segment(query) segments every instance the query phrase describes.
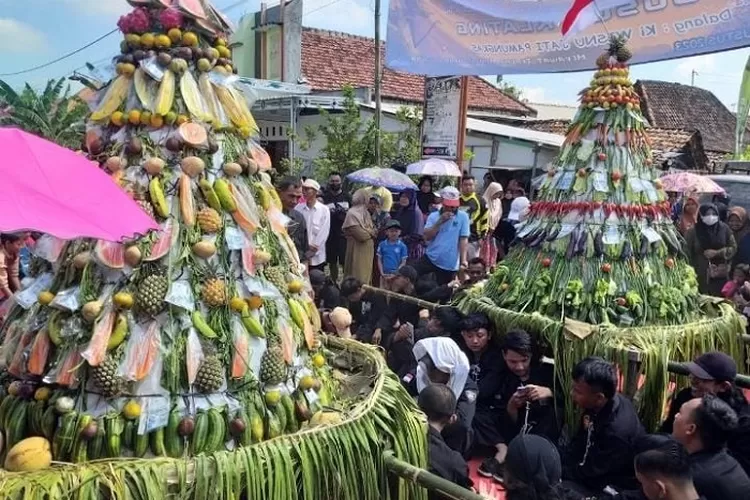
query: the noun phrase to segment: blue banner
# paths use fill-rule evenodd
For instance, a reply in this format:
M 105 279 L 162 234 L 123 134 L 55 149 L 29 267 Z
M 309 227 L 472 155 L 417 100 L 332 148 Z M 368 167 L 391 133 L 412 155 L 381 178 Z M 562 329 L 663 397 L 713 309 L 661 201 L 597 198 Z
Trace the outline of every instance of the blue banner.
M 633 0 L 621 6 L 600 11 L 601 20 L 584 31 L 564 40 L 560 33 L 560 23 L 573 2 L 569 0 L 390 0 L 386 55 L 386 65 L 392 69 L 427 75 L 463 75 L 524 74 L 590 70 L 596 67 L 596 59 L 608 45 L 610 34 L 624 35 L 633 54 L 632 63 L 643 63 L 698 55 L 750 46 L 750 0 Z

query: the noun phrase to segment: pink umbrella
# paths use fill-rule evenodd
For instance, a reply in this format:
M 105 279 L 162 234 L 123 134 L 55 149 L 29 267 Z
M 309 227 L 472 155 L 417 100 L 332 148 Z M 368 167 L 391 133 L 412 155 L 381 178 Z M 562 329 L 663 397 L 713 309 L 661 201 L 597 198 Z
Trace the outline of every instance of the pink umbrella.
M 705 176 L 700 175 L 688 172 L 679 172 L 665 175 L 660 178 L 664 190 L 670 192 L 684 193 L 713 194 L 720 194 L 726 192 L 723 188 L 711 179 Z
M 0 180 L 0 232 L 35 231 L 50 234 L 63 239 L 73 239 L 83 237 L 117 241 L 143 234 L 159 227 L 108 175 L 83 156 L 46 140 L 14 128 L 0 128 Z

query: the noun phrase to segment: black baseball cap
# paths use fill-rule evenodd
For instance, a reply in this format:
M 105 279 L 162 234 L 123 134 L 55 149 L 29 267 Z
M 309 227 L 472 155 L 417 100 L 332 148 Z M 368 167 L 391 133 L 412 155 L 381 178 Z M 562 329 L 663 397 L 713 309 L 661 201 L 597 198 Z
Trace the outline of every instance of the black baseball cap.
M 401 229 L 401 225 L 399 221 L 395 219 L 391 219 L 386 223 L 385 228 L 386 229 L 396 228 Z
M 722 382 L 728 381 L 733 382 L 737 374 L 737 365 L 733 358 L 722 352 L 715 351 L 703 354 L 699 356 L 692 362 L 685 363 L 685 366 L 691 375 L 703 380 L 710 380 Z
M 325 284 L 326 280 L 326 276 L 324 272 L 318 269 L 314 269 L 309 272 L 309 279 L 312 286 L 321 286 Z

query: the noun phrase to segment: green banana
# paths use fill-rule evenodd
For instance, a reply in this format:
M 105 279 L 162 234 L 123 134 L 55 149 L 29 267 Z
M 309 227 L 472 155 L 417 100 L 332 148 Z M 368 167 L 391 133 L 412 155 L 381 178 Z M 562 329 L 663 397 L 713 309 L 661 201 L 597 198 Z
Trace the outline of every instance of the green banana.
M 143 434 L 137 434 L 134 438 L 134 456 L 139 457 L 144 457 L 149 448 L 150 441 L 148 432 Z
M 182 456 L 184 451 L 184 440 L 182 436 L 180 436 L 178 430 L 181 419 L 181 413 L 176 406 L 170 413 L 164 438 L 167 455 L 173 458 L 178 458 Z
M 224 439 L 226 432 L 226 422 L 222 412 L 215 408 L 211 408 L 208 412 L 209 422 L 209 430 L 204 451 L 209 452 L 214 452 L 223 449 L 224 445 Z
M 285 411 L 286 415 L 286 424 L 285 429 L 289 434 L 299 431 L 299 423 L 296 416 L 295 411 L 294 403 L 290 395 L 284 394 L 281 399 L 280 403 L 280 407 Z
M 105 421 L 103 417 L 97 418 L 97 432 L 93 439 L 89 440 L 87 452 L 88 460 L 96 460 L 103 457 L 105 438 L 106 438 L 105 425 Z
M 164 439 L 164 428 L 160 428 L 155 430 L 150 433 L 150 445 L 152 453 L 156 456 L 166 456 L 167 454 Z
M 191 437 L 191 455 L 198 455 L 206 449 L 206 443 L 209 430 L 209 415 L 204 410 L 199 410 L 195 420 L 195 428 L 192 436 Z
M 124 420 L 120 414 L 110 414 L 105 417 L 106 448 L 107 456 L 113 458 L 121 457 L 121 448 L 122 436 L 125 426 Z
M 218 337 L 217 333 L 210 327 L 203 317 L 199 311 L 194 311 L 192 315 L 192 322 L 194 326 L 199 332 L 202 336 L 208 338 L 213 339 Z

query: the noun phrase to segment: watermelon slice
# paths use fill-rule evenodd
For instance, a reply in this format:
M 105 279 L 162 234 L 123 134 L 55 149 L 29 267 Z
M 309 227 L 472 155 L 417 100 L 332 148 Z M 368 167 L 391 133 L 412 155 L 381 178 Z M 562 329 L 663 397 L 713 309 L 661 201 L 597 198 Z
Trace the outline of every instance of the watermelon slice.
M 272 168 L 272 162 L 268 153 L 259 145 L 253 141 L 250 142 L 249 151 L 254 161 L 255 161 L 259 168 L 263 172 L 270 171 Z
M 251 276 L 255 276 L 255 265 L 253 257 L 254 248 L 247 246 L 241 249 L 241 256 L 242 266 L 245 273 Z
M 150 262 L 158 260 L 166 256 L 175 242 L 176 236 L 178 236 L 178 231 L 174 231 L 174 219 L 170 218 L 161 224 L 156 241 L 152 246 L 147 256 L 143 258 L 143 261 Z
M 188 15 L 197 19 L 206 19 L 206 13 L 204 9 L 199 0 L 177 0 L 177 4 L 178 8 Z
M 124 245 L 119 243 L 99 240 L 95 246 L 94 253 L 98 261 L 105 266 L 114 269 L 122 269 L 124 266 Z

